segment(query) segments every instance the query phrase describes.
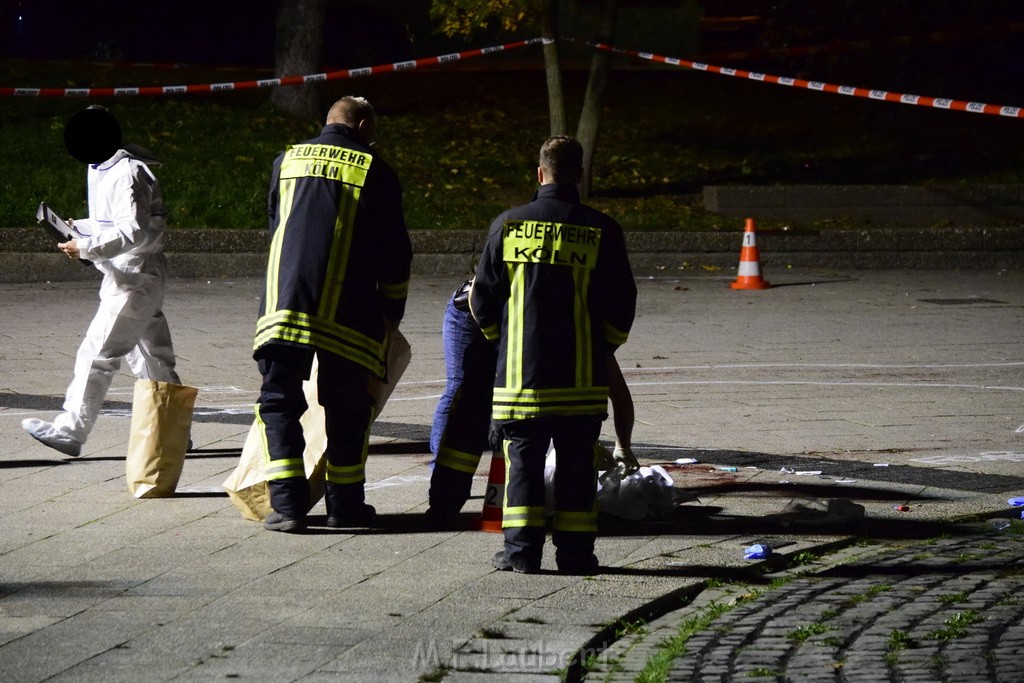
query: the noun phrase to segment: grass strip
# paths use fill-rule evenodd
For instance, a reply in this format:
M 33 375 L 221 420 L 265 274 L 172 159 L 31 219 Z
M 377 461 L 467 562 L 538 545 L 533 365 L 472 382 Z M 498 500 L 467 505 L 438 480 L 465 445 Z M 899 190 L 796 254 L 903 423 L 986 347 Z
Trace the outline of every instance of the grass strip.
M 644 668 L 634 680 L 638 683 L 662 683 L 667 680 L 668 673 L 674 661 L 685 653 L 688 640 L 695 634 L 707 628 L 716 618 L 732 609 L 735 606 L 722 603 L 711 603 L 703 608 L 696 614 L 684 620 L 680 625 L 675 635 L 659 645 L 658 652 L 650 658 Z

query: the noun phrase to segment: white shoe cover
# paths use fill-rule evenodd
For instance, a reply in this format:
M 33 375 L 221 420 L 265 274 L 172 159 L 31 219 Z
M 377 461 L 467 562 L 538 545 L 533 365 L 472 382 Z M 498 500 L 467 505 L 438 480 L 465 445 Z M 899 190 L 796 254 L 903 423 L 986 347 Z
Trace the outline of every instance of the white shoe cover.
M 39 442 L 68 456 L 77 457 L 81 454 L 81 443 L 59 432 L 52 423 L 36 418 L 27 418 L 22 421 L 22 428 Z

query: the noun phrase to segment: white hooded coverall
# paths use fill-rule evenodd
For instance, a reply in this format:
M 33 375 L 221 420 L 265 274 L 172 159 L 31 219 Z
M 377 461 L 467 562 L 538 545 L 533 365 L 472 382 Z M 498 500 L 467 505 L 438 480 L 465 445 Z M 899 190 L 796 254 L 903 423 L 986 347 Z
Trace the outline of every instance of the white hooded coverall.
M 103 273 L 99 307 L 77 352 L 73 379 L 67 390 L 62 413 L 55 418 L 54 427 L 63 434 L 83 444 L 92 428 L 114 375 L 126 357 L 134 375 L 138 378 L 179 384 L 169 327 L 162 311 L 168 267 L 163 252 L 166 222 L 164 205 L 156 178 L 144 162 L 125 149 L 119 149 L 108 161 L 89 165 L 87 176 L 89 218 L 74 220 L 74 227 L 83 237 L 77 239 L 82 258 L 89 260 Z

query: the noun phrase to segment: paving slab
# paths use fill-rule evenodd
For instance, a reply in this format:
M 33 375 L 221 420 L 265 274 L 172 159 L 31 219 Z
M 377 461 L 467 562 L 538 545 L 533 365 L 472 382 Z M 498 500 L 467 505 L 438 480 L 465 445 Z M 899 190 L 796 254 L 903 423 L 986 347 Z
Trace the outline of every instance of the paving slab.
M 765 273 L 773 289 L 739 293 L 718 273 L 639 279 L 639 315 L 629 343 L 618 353 L 637 408 L 634 441 L 642 463 L 662 465 L 688 500 L 669 515 L 648 521 L 603 518 L 597 552 L 604 569 L 593 578 L 555 575 L 550 551 L 536 577 L 494 572 L 488 564 L 501 536 L 472 529 L 481 507 L 488 469 L 482 465 L 457 531 L 429 532 L 422 520 L 429 478 L 425 445 L 444 376 L 439 332 L 445 302 L 464 275 L 416 277 L 403 330 L 413 346 L 413 361 L 373 430 L 366 495 L 381 515 L 381 529 L 341 531 L 318 527 L 303 535 L 274 534 L 243 518 L 218 486 L 236 466 L 260 382 L 249 352 L 261 285 L 259 278 L 174 279 L 166 303 L 183 380 L 200 388 L 192 431 L 195 443 L 174 498 L 138 501 L 129 495 L 124 475 L 133 379 L 121 372 L 81 458 L 68 459 L 34 442 L 19 427 L 23 417 L 50 417 L 59 409 L 77 345 L 97 302 L 95 282 L 0 284 L 0 515 L 0 677 L 7 681 L 200 680 L 241 677 L 259 680 L 500 681 L 578 679 L 641 670 L 658 649 L 634 632 L 676 628 L 717 586 L 768 585 L 764 572 L 868 538 L 893 557 L 884 567 L 868 553 L 849 555 L 830 576 L 835 597 L 857 595 L 857 582 L 884 570 L 937 581 L 933 595 L 967 592 L 961 611 L 996 606 L 993 590 L 965 581 L 1018 546 L 984 526 L 968 528 L 929 565 L 927 543 L 949 531 L 951 519 L 1007 513 L 1007 497 L 1024 494 L 1024 337 L 1024 274 L 1015 270 L 927 271 L 789 269 Z M 952 676 L 977 662 L 972 632 L 939 647 L 914 631 L 917 648 L 902 648 L 892 668 L 885 657 L 893 625 L 875 616 L 879 636 L 851 642 L 873 654 L 859 659 L 839 653 L 848 679 L 911 671 L 937 652 Z M 828 659 L 792 649 L 791 623 L 771 623 L 767 602 L 760 615 L 768 638 L 743 660 L 709 657 L 703 672 L 768 670 L 784 660 L 792 672 L 818 672 Z M 816 514 L 831 499 L 863 505 L 864 519 Z M 767 562 L 745 561 L 743 549 L 758 541 L 776 548 Z M 988 636 L 1019 644 L 1020 634 L 1009 626 Z M 986 670 L 999 681 L 1008 666 L 1000 654 Z M 863 615 L 850 607 L 842 623 L 855 632 Z M 813 602 L 796 600 L 791 622 Z M 950 617 L 936 607 L 927 628 Z M 323 522 L 323 503 L 312 510 L 314 524 Z

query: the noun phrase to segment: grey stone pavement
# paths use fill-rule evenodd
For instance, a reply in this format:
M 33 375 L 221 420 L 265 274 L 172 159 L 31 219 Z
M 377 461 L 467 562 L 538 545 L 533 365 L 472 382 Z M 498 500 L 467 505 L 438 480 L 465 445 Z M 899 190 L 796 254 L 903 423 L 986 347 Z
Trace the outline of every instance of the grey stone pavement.
M 6 681 L 202 681 L 235 678 L 260 681 L 462 681 L 631 680 L 660 656 L 667 680 L 1020 680 L 1022 523 L 1006 499 L 1024 493 L 1024 275 L 1020 271 L 786 270 L 764 273 L 775 287 L 759 292 L 731 291 L 727 272 L 639 280 L 639 315 L 630 341 L 618 354 L 636 404 L 635 450 L 645 464 L 663 464 L 689 499 L 669 515 L 641 522 L 604 518 L 597 549 L 604 570 L 591 578 L 556 575 L 549 552 L 540 576 L 494 572 L 489 562 L 501 535 L 476 531 L 487 474 L 482 465 L 460 531 L 431 532 L 422 524 L 429 475 L 425 442 L 444 376 L 439 331 L 445 300 L 464 275 L 415 277 L 404 330 L 413 347 L 413 361 L 374 428 L 368 468 L 368 499 L 381 513 L 380 529 L 279 535 L 241 517 L 219 486 L 235 466 L 251 418 L 259 377 L 248 353 L 261 283 L 256 279 L 174 279 L 166 304 L 184 381 L 200 388 L 193 424 L 194 445 L 174 498 L 137 500 L 129 496 L 123 475 L 133 378 L 120 374 L 82 458 L 69 459 L 34 442 L 19 428 L 22 418 L 55 414 L 70 374 L 74 352 L 95 307 L 95 282 L 0 284 L 0 679 Z M 757 542 L 773 549 L 767 561 L 745 560 L 743 550 Z M 863 505 L 865 517 L 826 513 L 830 502 L 834 513 Z M 684 648 L 666 649 L 682 632 L 694 634 Z

